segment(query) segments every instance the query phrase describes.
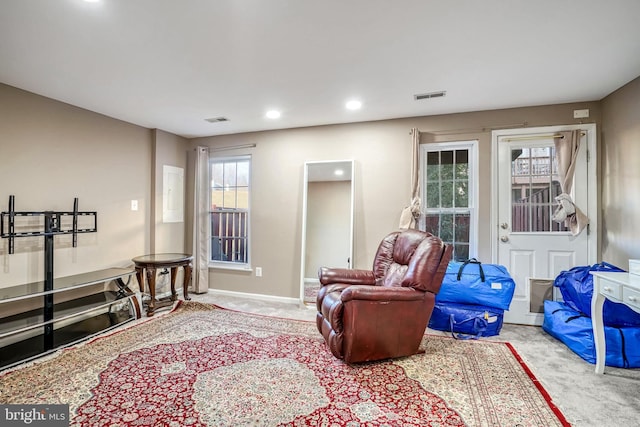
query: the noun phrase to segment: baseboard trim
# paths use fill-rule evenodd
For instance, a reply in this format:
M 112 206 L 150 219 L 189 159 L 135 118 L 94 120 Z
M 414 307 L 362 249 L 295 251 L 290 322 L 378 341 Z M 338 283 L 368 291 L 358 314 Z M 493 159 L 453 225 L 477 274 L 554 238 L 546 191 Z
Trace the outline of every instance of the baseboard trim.
M 246 293 L 242 292 L 225 290 L 217 289 L 211 289 L 211 287 L 208 291 L 209 294 L 215 294 L 234 297 L 253 299 L 266 301 L 286 303 L 289 304 L 299 304 L 300 302 L 299 298 L 282 297 L 263 294 Z

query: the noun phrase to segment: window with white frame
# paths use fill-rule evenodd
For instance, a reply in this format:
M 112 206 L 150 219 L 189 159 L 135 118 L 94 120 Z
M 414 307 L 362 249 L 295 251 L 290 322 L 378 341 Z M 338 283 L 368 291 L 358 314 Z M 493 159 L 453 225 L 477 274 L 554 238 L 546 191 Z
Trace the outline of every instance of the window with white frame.
M 213 263 L 231 266 L 249 266 L 249 231 L 250 179 L 251 159 L 249 155 L 223 158 L 210 158 L 210 188 L 211 216 L 210 220 L 211 228 L 211 259 Z
M 445 243 L 453 245 L 454 250 L 452 260 L 463 261 L 476 256 L 477 226 L 477 141 L 466 141 L 462 142 L 421 144 L 421 161 L 422 217 L 420 228 L 440 237 Z

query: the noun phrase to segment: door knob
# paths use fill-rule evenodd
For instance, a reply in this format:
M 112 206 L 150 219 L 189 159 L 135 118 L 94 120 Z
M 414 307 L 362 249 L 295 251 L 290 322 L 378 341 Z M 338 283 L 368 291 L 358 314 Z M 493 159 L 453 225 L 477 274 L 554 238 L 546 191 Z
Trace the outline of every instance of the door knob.
M 500 226 L 502 229 L 506 229 L 508 228 L 508 224 L 505 222 L 506 223 L 501 223 Z
M 508 242 L 509 239 L 508 236 L 501 236 L 500 239 L 503 242 Z

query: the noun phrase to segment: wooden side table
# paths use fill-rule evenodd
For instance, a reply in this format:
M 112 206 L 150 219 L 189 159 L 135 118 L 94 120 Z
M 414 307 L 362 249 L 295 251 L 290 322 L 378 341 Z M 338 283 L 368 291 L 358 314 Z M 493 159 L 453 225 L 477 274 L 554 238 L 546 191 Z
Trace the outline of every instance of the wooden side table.
M 140 291 L 143 292 L 145 287 L 145 269 L 146 271 L 146 280 L 149 288 L 150 298 L 147 309 L 147 316 L 153 316 L 156 308 L 170 305 L 177 300 L 177 294 L 175 284 L 178 268 L 183 266 L 184 272 L 183 295 L 185 300 L 190 300 L 188 293 L 188 286 L 191 279 L 193 255 L 178 253 L 161 253 L 159 254 L 149 254 L 136 257 L 131 260 L 135 263 L 136 276 L 140 287 Z M 169 301 L 157 301 L 155 285 L 156 279 L 156 270 L 159 268 L 171 268 L 171 297 Z

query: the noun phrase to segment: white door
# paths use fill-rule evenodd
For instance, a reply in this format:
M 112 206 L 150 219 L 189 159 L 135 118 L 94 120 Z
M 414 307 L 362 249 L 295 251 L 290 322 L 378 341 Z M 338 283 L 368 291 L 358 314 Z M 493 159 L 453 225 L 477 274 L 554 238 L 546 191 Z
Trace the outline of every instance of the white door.
M 494 183 L 497 188 L 497 203 L 493 237 L 494 257 L 496 263 L 506 266 L 517 285 L 510 308 L 505 314 L 504 321 L 511 323 L 542 325 L 543 315 L 539 299 L 540 286 L 548 291 L 544 298 L 551 299 L 551 289 L 547 287 L 561 271 L 579 265 L 589 265 L 595 261 L 596 236 L 595 229 L 595 208 L 596 188 L 594 158 L 588 163 L 588 151 L 595 153 L 595 125 L 582 125 L 582 127 L 572 126 L 514 130 L 494 132 L 494 151 L 497 155 L 497 165 Z M 577 128 L 584 130 L 578 155 L 573 188 L 571 196 L 574 202 L 590 219 L 590 227 L 574 237 L 563 223 L 554 222 L 552 218 L 557 206 L 554 197 L 562 192 L 554 159 L 555 153 L 553 135 L 560 130 L 572 130 Z

